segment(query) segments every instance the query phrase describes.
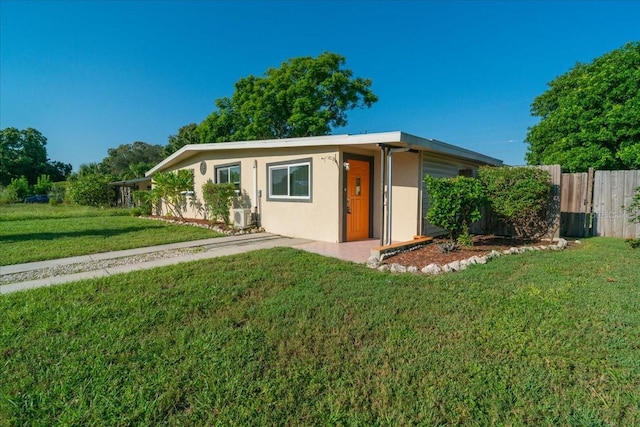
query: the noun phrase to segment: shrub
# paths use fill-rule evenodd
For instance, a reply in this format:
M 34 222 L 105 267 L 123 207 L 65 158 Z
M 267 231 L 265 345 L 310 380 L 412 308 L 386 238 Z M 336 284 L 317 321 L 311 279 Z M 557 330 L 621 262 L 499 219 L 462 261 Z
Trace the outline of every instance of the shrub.
M 168 210 L 167 215 L 177 216 L 184 221 L 184 212 L 187 207 L 187 197 L 190 193 L 193 198 L 193 191 L 194 181 L 193 170 L 185 170 L 187 169 L 173 172 L 157 173 L 152 177 L 156 187 L 152 191 L 150 197 L 150 203 L 157 206 L 161 201 L 166 205 Z
M 633 197 L 632 202 L 629 206 L 623 207 L 630 216 L 629 222 L 634 223 L 640 223 L 640 187 L 635 188 L 635 193 Z
M 530 239 L 541 237 L 549 231 L 550 223 L 548 214 L 552 187 L 549 172 L 533 167 L 481 167 L 479 171 L 479 177 L 483 184 L 492 210 L 508 225 L 512 227 L 519 238 Z
M 36 184 L 33 185 L 32 192 L 34 194 L 48 194 L 52 186 L 52 183 L 49 175 L 41 174 L 43 175 L 38 176 Z
M 152 202 L 152 196 L 151 191 L 137 190 L 133 191 L 132 195 L 135 207 L 141 212 L 135 216 L 147 215 L 151 215 L 153 203 Z
M 633 249 L 635 249 L 640 248 L 640 239 L 636 238 L 635 239 L 629 238 L 631 239 L 626 239 L 625 242 Z
M 30 187 L 26 177 L 22 176 L 20 178 L 16 178 L 12 179 L 10 184 L 6 187 L 5 192 L 6 203 L 13 203 L 23 201 L 30 193 Z
M 81 176 L 76 174 L 71 176 L 69 180 L 66 194 L 69 201 L 80 205 L 100 207 L 111 205 L 115 199 L 115 189 L 109 185 L 112 180 L 112 176 L 98 173 L 90 173 Z
M 446 230 L 452 242 L 457 241 L 460 236 L 468 236 L 468 230 L 470 225 L 481 218 L 480 208 L 485 202 L 485 196 L 481 183 L 477 179 L 461 176 L 450 178 L 434 178 L 427 175 L 425 181 L 430 202 L 430 206 L 426 216 L 427 220 L 433 224 Z M 469 239 L 465 239 L 465 244 L 469 244 Z
M 202 187 L 205 211 L 209 214 L 212 222 L 217 221 L 220 217 L 228 225 L 230 221 L 230 210 L 236 195 L 235 185 L 230 183 L 224 184 L 215 184 L 209 179 Z
M 8 186 L 4 188 L 3 188 L 1 192 L 0 193 L 0 203 L 3 204 L 7 204 L 16 203 L 19 201 L 16 189 L 14 187 Z
M 60 182 L 52 183 L 51 187 L 48 193 L 49 199 L 49 205 L 58 205 L 64 202 L 66 193 L 67 182 Z

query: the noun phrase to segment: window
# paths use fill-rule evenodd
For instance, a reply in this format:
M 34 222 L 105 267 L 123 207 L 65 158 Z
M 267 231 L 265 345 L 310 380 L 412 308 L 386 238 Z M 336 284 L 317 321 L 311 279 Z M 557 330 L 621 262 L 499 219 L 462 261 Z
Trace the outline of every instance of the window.
M 311 160 L 306 160 L 293 163 L 275 164 L 268 165 L 268 185 L 269 190 L 268 199 L 275 199 L 311 201 Z
M 227 183 L 231 183 L 235 185 L 236 190 L 240 190 L 240 164 L 234 164 L 232 165 L 227 165 L 219 166 L 215 168 L 215 173 L 216 183 L 221 184 Z

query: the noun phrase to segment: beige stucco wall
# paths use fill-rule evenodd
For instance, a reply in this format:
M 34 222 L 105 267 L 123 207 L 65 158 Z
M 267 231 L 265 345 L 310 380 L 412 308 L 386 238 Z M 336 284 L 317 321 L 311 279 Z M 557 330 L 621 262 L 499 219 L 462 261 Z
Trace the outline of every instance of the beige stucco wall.
M 202 200 L 202 186 L 209 178 L 215 183 L 215 167 L 240 163 L 241 186 L 242 192 L 253 212 L 259 212 L 262 227 L 268 232 L 290 236 L 337 243 L 341 237 L 341 217 L 340 213 L 341 199 L 339 152 L 334 150 L 324 150 L 320 148 L 304 148 L 297 148 L 295 154 L 291 154 L 291 149 L 269 149 L 241 152 L 237 150 L 211 151 L 194 156 L 164 172 L 182 169 L 194 169 L 194 189 L 197 199 Z M 272 163 L 311 160 L 311 201 L 273 200 L 268 199 L 267 165 Z M 192 209 L 187 209 L 186 217 L 203 217 Z M 207 165 L 205 175 L 200 173 L 200 164 L 203 160 Z M 261 197 L 255 198 L 256 188 L 261 193 Z
M 419 188 L 418 184 L 420 181 L 420 157 L 418 153 L 405 152 L 393 153 L 392 223 L 392 230 L 391 235 L 392 241 L 404 241 L 411 240 L 419 231 L 418 222 L 419 210 Z
M 343 184 L 344 174 L 343 163 L 347 153 L 370 157 L 374 160 L 371 187 L 373 201 L 372 226 L 374 238 L 380 238 L 382 213 L 380 172 L 381 158 L 380 149 L 370 149 L 353 146 L 337 147 L 307 147 L 242 150 L 213 150 L 198 154 L 166 170 L 193 169 L 196 197 L 202 201 L 202 185 L 209 179 L 215 182 L 215 167 L 239 163 L 241 168 L 241 188 L 252 211 L 259 212 L 261 224 L 268 232 L 290 236 L 330 242 L 339 242 L 343 240 Z M 438 174 L 441 168 L 449 174 L 464 168 L 476 169 L 477 165 L 445 156 L 425 155 L 409 152 L 393 153 L 392 228 L 392 241 L 410 240 L 415 235 L 429 230 L 421 217 L 427 206 L 423 199 L 422 172 Z M 304 160 L 311 159 L 311 202 L 268 200 L 267 164 L 272 163 Z M 188 209 L 186 217 L 203 217 L 192 209 Z M 200 173 L 200 164 L 203 160 L 207 166 L 205 174 Z M 260 198 L 255 198 L 256 188 L 261 194 Z M 254 186 L 254 161 L 257 186 Z

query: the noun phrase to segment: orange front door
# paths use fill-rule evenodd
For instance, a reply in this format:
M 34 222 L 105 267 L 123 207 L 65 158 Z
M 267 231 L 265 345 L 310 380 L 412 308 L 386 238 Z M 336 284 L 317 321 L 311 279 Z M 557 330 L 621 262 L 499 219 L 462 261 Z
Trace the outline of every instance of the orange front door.
M 363 240 L 369 238 L 370 222 L 370 163 L 366 161 L 350 159 L 347 173 L 346 228 L 346 241 Z

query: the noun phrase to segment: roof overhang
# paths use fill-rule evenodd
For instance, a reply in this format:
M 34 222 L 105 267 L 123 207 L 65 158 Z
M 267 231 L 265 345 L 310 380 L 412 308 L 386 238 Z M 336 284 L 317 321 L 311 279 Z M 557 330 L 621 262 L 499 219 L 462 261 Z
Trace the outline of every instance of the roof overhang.
M 502 165 L 502 161 L 467 149 L 432 139 L 427 139 L 415 136 L 399 131 L 391 132 L 350 135 L 349 134 L 295 138 L 201 144 L 190 144 L 184 146 L 152 168 L 145 174 L 147 177 L 188 159 L 198 154 L 209 152 L 228 150 L 234 151 L 264 149 L 272 149 L 310 147 L 323 147 L 356 146 L 363 148 L 377 149 L 381 145 L 386 145 L 409 148 L 416 151 L 424 151 L 448 155 L 474 161 L 479 163 L 498 166 Z
M 109 183 L 109 185 L 114 186 L 129 186 L 144 182 L 149 182 L 151 178 L 148 176 L 145 177 L 126 180 L 117 181 Z

